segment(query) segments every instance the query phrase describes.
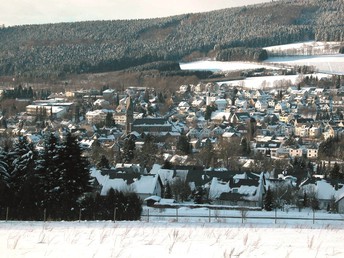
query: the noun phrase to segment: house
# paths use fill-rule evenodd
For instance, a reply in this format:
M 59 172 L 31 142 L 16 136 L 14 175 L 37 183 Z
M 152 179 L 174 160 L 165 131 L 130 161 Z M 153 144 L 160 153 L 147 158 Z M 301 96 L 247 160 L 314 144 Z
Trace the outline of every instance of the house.
M 298 157 L 302 157 L 303 155 L 303 149 L 299 148 L 289 148 L 289 156 L 293 158 Z
M 208 138 L 211 136 L 212 131 L 208 128 L 204 128 L 200 130 L 199 136 L 201 139 Z
M 218 110 L 220 111 L 224 111 L 226 108 L 228 104 L 227 100 L 223 99 L 216 99 L 215 102 L 216 105 Z
M 284 114 L 279 115 L 279 121 L 288 124 L 291 119 L 291 115 L 287 113 L 282 113 Z
M 110 189 L 112 189 L 123 192 L 134 192 L 143 200 L 148 197 L 154 195 L 161 196 L 163 187 L 163 185 L 159 175 L 133 173 L 117 172 L 109 173 L 109 171 L 104 171 L 93 168 L 91 170 L 91 177 L 96 179 L 101 188 L 100 193 L 104 197 Z
M 318 148 L 310 147 L 311 148 L 307 148 L 307 158 L 310 159 L 317 159 L 318 157 Z
M 250 120 L 250 116 L 248 112 L 236 112 L 229 118 L 230 122 L 234 124 L 242 122 L 245 123 Z
M 263 111 L 267 110 L 268 106 L 268 103 L 262 100 L 257 100 L 257 102 L 255 104 L 255 109 L 257 109 L 259 111 Z
M 197 108 L 198 108 L 202 107 L 205 103 L 204 99 L 196 99 L 192 101 L 191 106 Z
M 211 121 L 213 121 L 215 123 L 219 123 L 219 124 L 225 121 L 229 121 L 228 120 L 231 115 L 229 112 L 223 111 L 214 111 L 216 112 L 212 112 L 211 117 Z
M 216 126 L 216 127 L 212 129 L 211 134 L 212 137 L 220 137 L 224 132 L 224 128 L 223 130 L 220 126 Z
M 318 201 L 318 208 L 320 209 L 327 210 L 332 206 L 336 199 L 337 192 L 336 188 L 338 188 L 337 184 L 335 185 L 329 181 L 328 181 L 324 179 L 320 179 L 310 178 L 300 184 L 300 190 L 308 196 L 308 198 L 312 198 L 315 197 Z M 337 201 L 340 199 L 338 197 Z
M 262 207 L 263 203 L 263 198 L 266 192 L 265 187 L 265 178 L 264 173 L 251 179 L 249 178 L 247 173 L 234 176 L 228 183 L 221 181 L 214 177 L 211 183 L 215 185 L 213 187 L 211 184 L 210 189 L 209 196 L 214 197 L 214 203 L 221 205 L 249 206 L 252 207 Z
M 289 103 L 283 102 L 278 102 L 275 106 L 274 108 L 275 112 L 288 113 L 289 111 Z
M 116 112 L 114 110 L 104 109 L 98 109 L 96 110 L 87 112 L 86 115 L 86 119 L 88 124 L 96 124 L 104 122 L 108 113 L 114 114 L 112 113 Z
M 35 116 L 44 115 L 48 117 L 60 118 L 64 116 L 67 112 L 67 110 L 66 108 L 62 106 L 42 105 L 30 105 L 26 106 L 26 111 L 28 115 Z
M 189 110 L 190 106 L 187 102 L 183 101 L 179 103 L 178 106 L 178 110 L 181 112 L 187 112 Z
M 153 195 L 160 196 L 162 195 L 163 184 L 162 183 L 159 175 L 155 175 L 148 174 L 144 175 L 143 175 L 131 185 L 134 192 L 143 200 L 148 197 Z
M 272 140 L 267 140 L 269 141 L 260 141 L 255 144 L 254 149 L 254 153 L 258 153 L 274 158 L 278 156 L 278 150 L 279 150 L 281 146 L 281 142 Z
M 108 101 L 104 99 L 98 99 L 92 104 L 96 107 L 99 108 L 103 109 L 101 108 L 105 108 L 109 107 L 110 104 L 109 101 Z
M 322 133 L 324 140 L 326 140 L 332 137 L 332 139 L 335 135 L 335 132 L 333 128 L 330 124 L 327 124 L 324 129 L 323 133 Z
M 191 128 L 187 134 L 186 135 L 187 137 L 192 138 L 196 138 L 196 139 L 200 138 L 200 129 L 198 128 Z
M 157 117 L 155 118 L 143 118 L 135 119 L 131 125 L 131 131 L 135 131 L 139 133 L 143 133 L 155 135 L 160 135 L 158 134 L 172 132 L 172 125 L 168 120 L 167 118 Z

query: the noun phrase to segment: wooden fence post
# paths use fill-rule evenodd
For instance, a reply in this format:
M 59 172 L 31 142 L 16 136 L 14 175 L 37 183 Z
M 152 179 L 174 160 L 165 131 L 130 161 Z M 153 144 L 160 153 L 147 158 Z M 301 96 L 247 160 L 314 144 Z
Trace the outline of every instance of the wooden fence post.
M 7 223 L 9 216 L 9 207 L 7 207 L 6 210 L 6 219 L 5 219 Z

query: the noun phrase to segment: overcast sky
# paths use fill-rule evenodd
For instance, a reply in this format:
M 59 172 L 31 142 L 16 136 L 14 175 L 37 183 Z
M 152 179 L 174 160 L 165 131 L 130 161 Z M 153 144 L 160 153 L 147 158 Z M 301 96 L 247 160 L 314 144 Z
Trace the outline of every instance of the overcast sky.
M 195 12 L 201 12 L 237 6 L 254 4 L 265 2 L 271 2 L 271 0 L 0 0 L 0 23 L 9 26 L 14 25 L 50 23 L 93 20 L 105 20 L 128 19 L 147 18 L 164 17 L 172 15 Z

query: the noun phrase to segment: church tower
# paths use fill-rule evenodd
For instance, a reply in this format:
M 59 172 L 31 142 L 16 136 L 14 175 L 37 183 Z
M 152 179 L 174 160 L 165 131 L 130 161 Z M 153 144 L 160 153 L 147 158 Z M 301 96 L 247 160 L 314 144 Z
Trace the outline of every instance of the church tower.
M 126 98 L 126 120 L 125 129 L 125 133 L 128 134 L 131 132 L 131 126 L 133 122 L 134 119 L 133 118 L 134 109 L 132 100 L 130 96 Z

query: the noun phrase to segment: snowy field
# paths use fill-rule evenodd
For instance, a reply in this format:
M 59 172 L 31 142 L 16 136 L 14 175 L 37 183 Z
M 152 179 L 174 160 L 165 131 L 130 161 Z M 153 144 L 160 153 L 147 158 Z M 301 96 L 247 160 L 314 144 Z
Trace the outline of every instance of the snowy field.
M 308 41 L 304 42 L 294 43 L 288 44 L 271 46 L 263 48 L 269 52 L 276 53 L 282 52 L 289 53 L 287 52 L 292 53 L 304 55 L 310 54 L 310 53 L 314 55 L 318 54 L 333 53 L 338 53 L 339 47 L 341 46 L 341 42 L 332 42 L 312 41 Z
M 246 62 L 235 61 L 231 62 L 211 61 L 195 61 L 197 62 L 184 63 L 180 63 L 180 66 L 181 70 L 190 70 L 211 71 L 215 72 L 220 71 L 236 71 L 240 70 L 257 69 L 261 68 L 274 69 L 278 70 L 279 68 L 272 65 L 262 63 Z
M 303 76 L 307 76 L 307 74 L 306 74 L 302 76 L 300 75 L 285 75 L 271 76 L 249 77 L 244 80 L 240 80 L 226 81 L 220 82 L 217 84 L 222 84 L 224 83 L 230 85 L 236 86 L 240 86 L 247 89 L 261 89 L 265 90 L 268 89 L 279 88 L 281 84 L 282 85 L 284 81 L 290 81 L 290 83 L 294 85 L 301 81 L 301 80 Z M 309 74 L 308 76 L 318 77 L 318 79 L 325 78 L 323 77 L 328 77 L 330 76 L 328 74 L 318 73 L 315 74 Z
M 320 71 L 312 76 L 318 76 L 318 79 L 331 76 L 330 73 L 340 74 L 344 74 L 344 55 L 325 55 L 323 56 L 304 56 L 282 57 L 269 58 L 269 59 L 262 63 L 236 62 L 203 61 L 200 61 L 180 64 L 182 70 L 194 70 L 223 71 L 221 72 L 232 71 L 260 68 L 265 68 L 280 69 L 271 65 L 274 63 L 290 65 L 311 65 L 316 67 Z M 269 76 L 249 77 L 243 80 L 225 81 L 219 82 L 219 84 L 225 83 L 229 85 L 237 86 L 241 86 L 248 89 L 277 88 L 285 81 L 289 81 L 293 84 L 298 83 L 301 75 L 290 75 L 282 76 L 276 75 L 278 76 Z M 306 74 L 302 76 L 308 76 Z
M 252 69 L 265 68 L 278 70 L 279 68 L 273 65 L 274 63 L 279 64 L 292 65 L 296 65 L 303 66 L 301 65 L 314 66 L 320 73 L 329 73 L 344 74 L 344 54 L 338 54 L 334 55 L 308 56 L 296 56 L 276 57 L 272 57 L 268 59 L 261 63 L 241 62 L 231 62 L 209 61 L 201 61 L 186 63 L 181 63 L 180 66 L 182 70 L 193 70 L 224 71 L 234 71 Z
M 319 72 L 326 73 L 334 73 L 344 75 L 344 54 L 338 54 L 336 55 L 332 55 L 310 56 L 300 56 L 278 57 L 272 57 L 264 61 L 265 64 L 274 63 L 293 65 L 299 65 L 314 66 Z
M 234 62 L 207 61 L 199 61 L 187 63 L 180 63 L 181 70 L 206 70 L 216 72 L 228 72 L 253 69 L 264 68 L 275 70 L 281 69 L 275 64 L 284 65 L 313 66 L 319 71 L 316 75 L 319 79 L 323 77 L 330 76 L 329 74 L 333 74 L 344 75 L 344 54 L 336 54 L 341 43 L 335 42 L 317 42 L 311 41 L 292 44 L 273 46 L 264 48 L 271 52 L 286 51 L 292 53 L 295 51 L 299 54 L 306 54 L 309 52 L 318 53 L 314 55 L 296 55 L 280 57 L 271 57 L 263 62 L 259 63 L 251 62 L 242 62 L 238 61 Z M 236 85 L 243 86 L 250 89 L 263 88 L 274 88 L 282 82 L 289 79 L 293 84 L 297 83 L 300 78 L 297 74 L 296 76 L 280 76 L 258 77 L 251 77 L 244 80 L 237 81 L 223 82 L 232 85 Z M 330 53 L 332 50 L 333 54 L 323 54 L 326 53 Z
M 65 258 L 74 257 L 136 257 L 140 258 L 169 257 L 196 257 L 200 258 L 225 257 L 344 257 L 344 223 L 340 222 L 324 221 L 307 222 L 290 220 L 273 222 L 269 220 L 246 219 L 243 224 L 241 219 L 225 221 L 220 218 L 209 222 L 207 217 L 202 222 L 194 218 L 190 218 L 176 221 L 173 217 L 167 218 L 151 216 L 150 221 L 134 222 L 113 222 L 109 221 L 93 222 L 10 222 L 0 221 L 0 258 L 28 257 L 47 257 Z M 180 216 L 187 213 L 195 215 L 208 214 L 208 210 L 202 208 L 191 210 L 184 208 L 180 210 Z M 279 212 L 279 216 L 292 216 L 309 217 L 311 212 L 290 212 Z M 249 211 L 247 216 L 273 216 L 274 212 L 265 212 Z M 325 218 L 337 218 L 341 215 L 322 213 L 315 216 Z M 223 213 L 239 216 L 239 211 L 217 211 L 218 217 Z M 155 213 L 162 215 L 170 212 L 150 209 L 151 215 Z M 171 215 L 176 211 L 171 210 Z

